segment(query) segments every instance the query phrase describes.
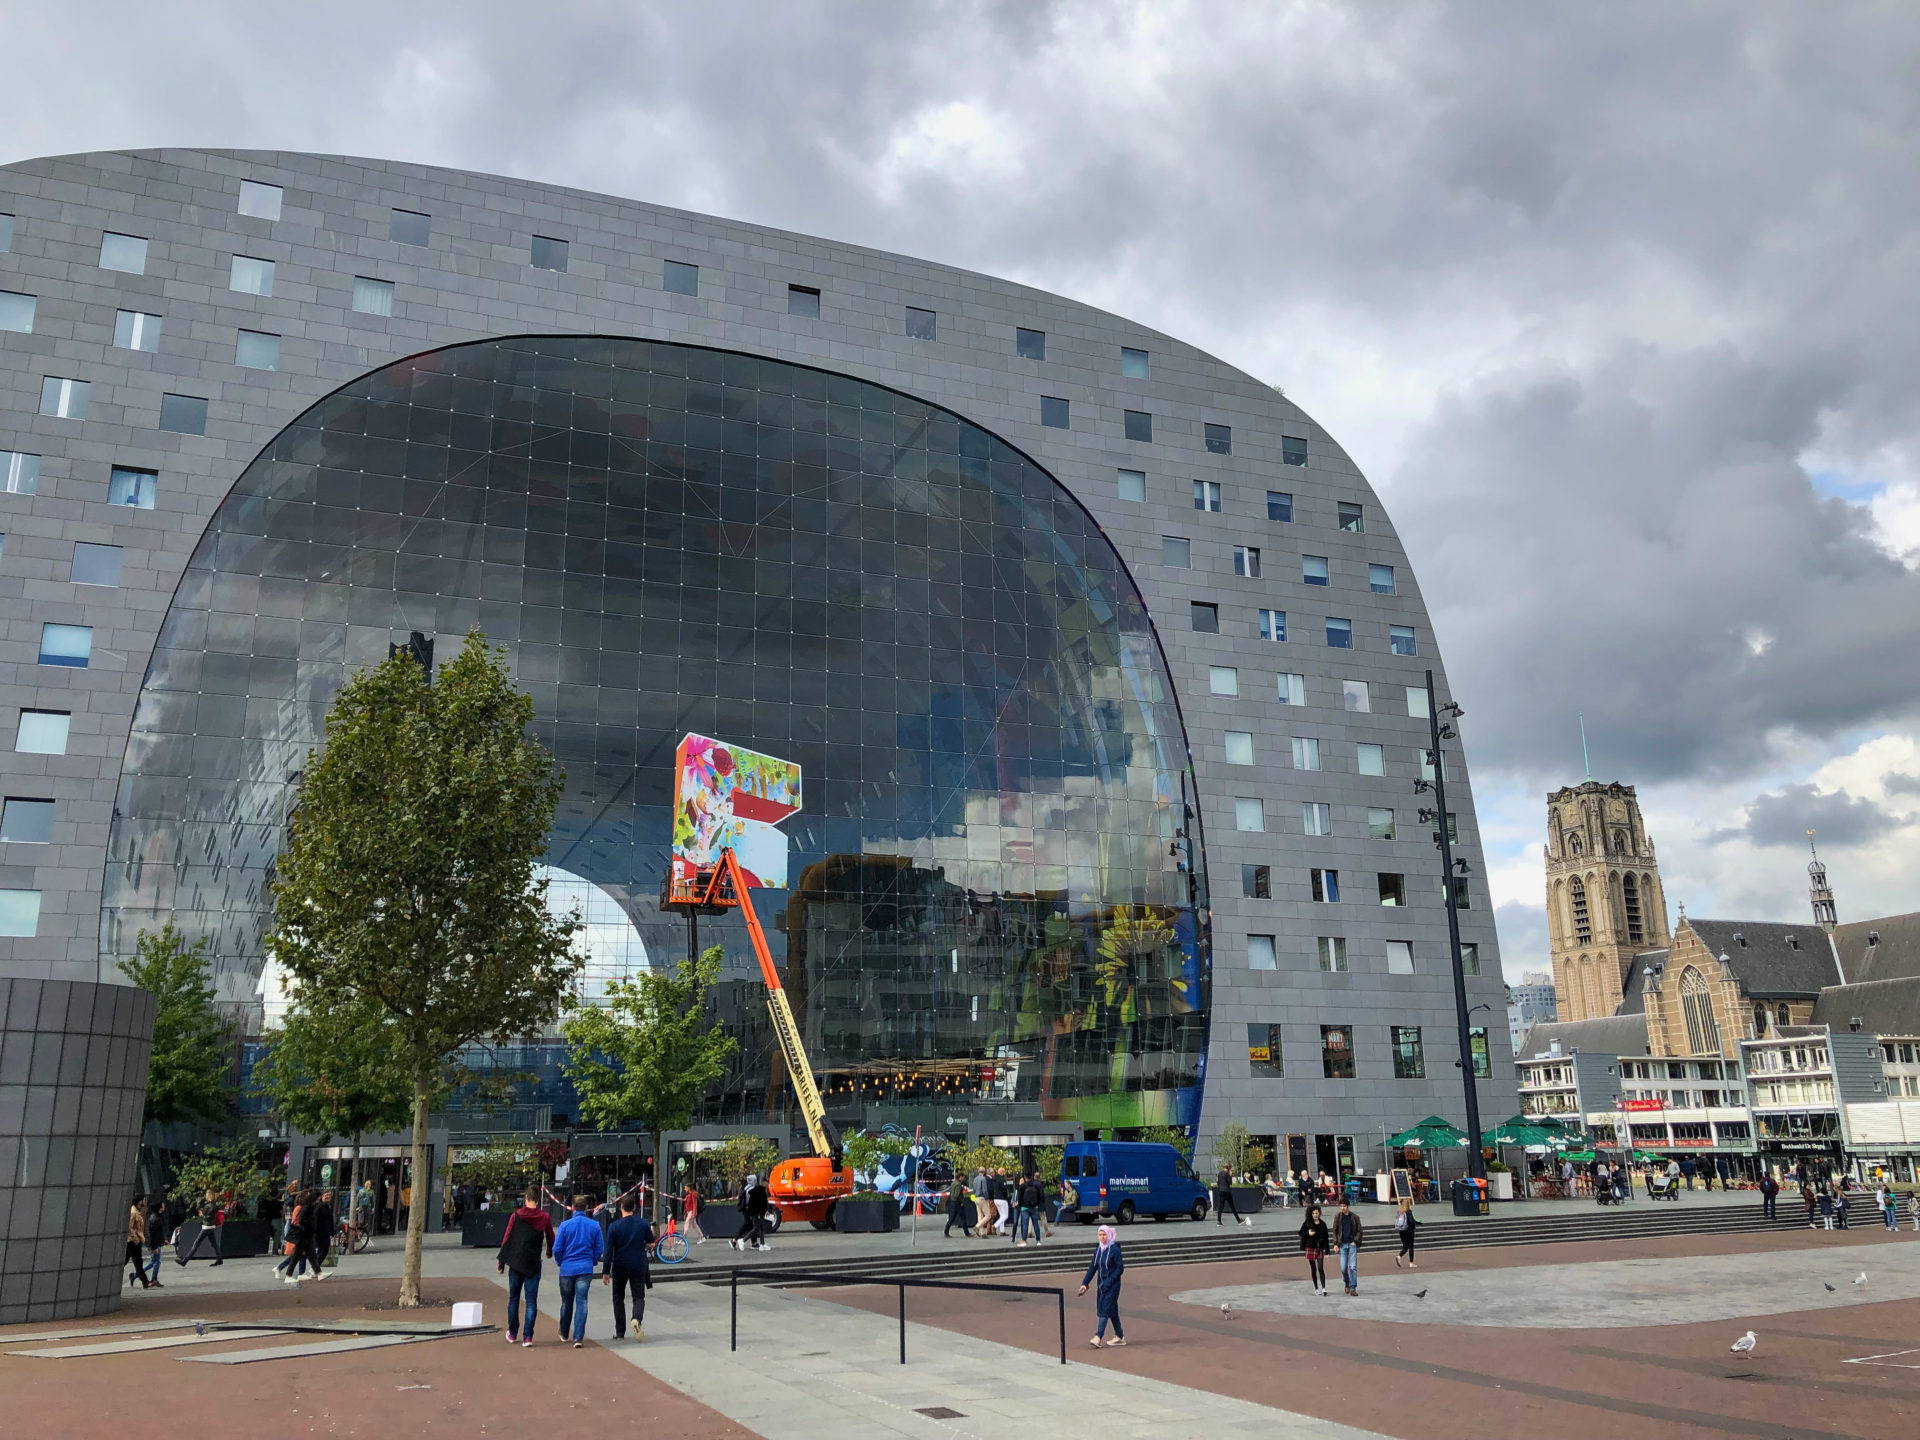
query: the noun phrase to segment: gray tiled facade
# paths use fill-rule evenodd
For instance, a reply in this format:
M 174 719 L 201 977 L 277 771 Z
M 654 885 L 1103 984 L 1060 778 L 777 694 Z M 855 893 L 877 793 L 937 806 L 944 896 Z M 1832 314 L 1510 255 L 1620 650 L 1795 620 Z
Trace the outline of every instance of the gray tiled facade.
M 133 987 L 90 982 L 0 978 L 0 1325 L 96 1314 L 116 1307 L 127 1274 L 123 1258 L 139 1143 L 155 1011 L 154 997 Z
M 102 874 L 130 724 L 158 627 L 193 548 L 233 481 L 289 421 L 334 389 L 399 358 L 457 343 L 528 334 L 611 335 L 692 343 L 804 363 L 896 388 L 957 412 L 1029 454 L 1087 507 L 1131 569 L 1171 665 L 1197 776 L 1213 911 L 1212 1004 L 1203 1137 L 1236 1118 L 1257 1134 L 1343 1134 L 1377 1164 L 1379 1133 L 1436 1112 L 1461 1119 L 1440 868 L 1412 789 L 1428 733 L 1405 696 L 1431 666 L 1444 699 L 1444 672 L 1418 585 L 1386 512 L 1346 453 L 1298 407 L 1262 383 L 1183 343 L 1074 302 L 1000 280 L 843 244 L 521 181 L 379 161 L 278 153 L 162 151 L 49 158 L 0 168 L 0 213 L 14 216 L 10 249 L 0 253 L 0 290 L 34 297 L 31 333 L 0 331 L 0 449 L 41 456 L 36 493 L 0 493 L 0 688 L 5 795 L 57 801 L 51 843 L 0 845 L 0 889 L 40 893 L 37 934 L 0 940 L 0 974 L 51 979 L 114 979 L 101 921 Z M 1467 775 L 1456 746 L 1447 769 L 1470 897 L 1461 932 L 1479 951 L 1482 974 L 1468 983 L 1494 1067 L 1481 1106 L 1490 1121 L 1516 1108 L 1494 929 Z M 66 755 L 17 753 L 11 740 L 22 708 L 72 712 Z M 85 669 L 35 663 L 43 623 L 93 626 L 93 653 Z M 72 549 L 79 542 L 125 547 L 118 588 L 71 584 Z M 1321 1079 L 1321 1026 L 1354 1026 L 1356 1079 Z M 158 472 L 154 509 L 108 504 L 114 465 Z M 89 383 L 84 420 L 38 414 L 47 376 Z M 1421 1026 L 1426 1078 L 1393 1079 L 1391 1025 Z M 207 401 L 205 436 L 159 429 L 164 394 Z M 1248 1026 L 1282 1025 L 1284 1078 L 1253 1071 Z M 144 274 L 100 268 L 106 231 L 147 239 Z M 157 351 L 114 347 L 119 310 L 160 316 Z M 241 330 L 280 336 L 278 370 L 235 364 Z M 230 289 L 235 255 L 273 262 L 271 297 Z M 239 214 L 241 180 L 282 188 L 278 220 Z M 356 276 L 393 284 L 390 317 L 352 309 Z M 431 216 L 425 247 L 388 238 L 394 208 Z M 535 234 L 569 243 L 564 273 L 531 267 Z M 1241 898 L 1242 863 L 1272 866 L 1272 899 Z M 1339 869 L 1341 902 L 1311 901 L 1309 867 Z M 1317 937 L 1345 939 L 1349 973 L 1321 972 Z M 663 289 L 667 261 L 699 266 L 697 295 Z M 1249 968 L 1248 934 L 1276 936 L 1277 969 Z M 1406 875 L 1406 907 L 1376 903 L 1379 873 Z M 1285 644 L 1258 638 L 1259 607 L 1287 612 Z M 1303 834 L 1304 801 L 1331 806 L 1331 835 Z M 818 318 L 788 313 L 790 284 L 820 291 Z M 1320 741 L 1321 770 L 1292 768 L 1293 737 Z M 1368 807 L 1394 810 L 1397 839 L 1368 839 Z M 1016 355 L 1016 326 L 1046 332 L 1043 361 Z M 1260 547 L 1262 579 L 1235 576 L 1234 546 Z M 1388 941 L 1411 942 L 1414 974 L 1387 974 Z M 1191 569 L 1162 565 L 1162 537 L 1190 540 Z M 1253 765 L 1228 763 L 1226 732 L 1253 734 Z M 1279 704 L 1276 675 L 1305 676 L 1305 705 Z M 1219 634 L 1192 630 L 1191 601 L 1219 605 Z M 1239 798 L 1263 802 L 1263 832 L 1236 829 Z M 936 312 L 935 339 L 908 334 L 907 306 Z M 1041 425 L 1042 396 L 1068 400 L 1069 428 Z M 1325 617 L 1351 619 L 1352 649 L 1326 646 Z M 1330 585 L 1302 584 L 1301 556 L 1327 557 Z M 1122 375 L 1122 346 L 1149 352 L 1147 378 Z M 1152 441 L 1126 439 L 1126 411 L 1151 413 Z M 1370 711 L 1343 708 L 1344 680 L 1368 683 Z M 1359 774 L 1358 745 L 1383 746 L 1384 774 Z M 1213 666 L 1238 669 L 1237 697 L 1210 692 Z M 1292 522 L 1268 520 L 1267 491 L 1293 495 Z M 1220 484 L 1219 512 L 1195 509 L 1195 481 Z M 1144 500 L 1122 499 L 1119 471 L 1145 472 Z M 1394 594 L 1370 590 L 1368 564 L 1393 566 Z M 1412 627 L 1416 655 L 1392 653 L 1388 626 Z M 1208 450 L 1206 425 L 1231 426 L 1231 453 Z M 1363 531 L 1340 528 L 1340 502 L 1361 506 Z M 1305 441 L 1306 464 L 1286 464 L 1284 440 Z

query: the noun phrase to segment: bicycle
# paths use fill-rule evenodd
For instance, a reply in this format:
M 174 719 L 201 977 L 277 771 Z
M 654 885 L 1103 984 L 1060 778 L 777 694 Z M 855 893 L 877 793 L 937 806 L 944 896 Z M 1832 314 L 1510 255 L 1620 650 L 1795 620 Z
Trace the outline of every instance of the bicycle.
M 676 1229 L 674 1221 L 669 1217 L 667 1231 L 656 1243 L 654 1250 L 655 1257 L 661 1264 L 672 1265 L 685 1261 L 690 1253 L 690 1245 L 685 1235 Z
M 363 1253 L 371 1244 L 371 1236 L 368 1230 L 350 1219 L 341 1224 L 337 1232 L 337 1249 L 343 1253 Z

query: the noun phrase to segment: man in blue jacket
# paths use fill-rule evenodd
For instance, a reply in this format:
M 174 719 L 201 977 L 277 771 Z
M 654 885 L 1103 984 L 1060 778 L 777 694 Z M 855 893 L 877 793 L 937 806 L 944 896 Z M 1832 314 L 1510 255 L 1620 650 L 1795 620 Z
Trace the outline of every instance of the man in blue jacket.
M 560 1225 L 554 1237 L 552 1255 L 558 1268 L 561 1303 L 559 1317 L 559 1334 L 564 1341 L 572 1320 L 573 1348 L 582 1348 L 592 1279 L 605 1247 L 600 1226 L 588 1213 L 589 1201 L 584 1192 L 574 1195 L 571 1216 Z
M 651 1224 L 643 1215 L 637 1215 L 634 1197 L 627 1195 L 618 1202 L 621 1216 L 610 1228 L 602 1282 L 612 1286 L 616 1339 L 624 1338 L 626 1329 L 626 1293 L 632 1290 L 634 1337 L 637 1343 L 643 1340 L 642 1330 L 646 1288 L 650 1287 L 650 1260 L 654 1234 Z

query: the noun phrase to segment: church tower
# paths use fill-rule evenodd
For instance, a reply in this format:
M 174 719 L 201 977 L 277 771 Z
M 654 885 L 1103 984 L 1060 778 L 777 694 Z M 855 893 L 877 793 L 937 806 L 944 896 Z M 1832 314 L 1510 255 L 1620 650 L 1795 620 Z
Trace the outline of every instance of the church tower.
M 1653 841 L 1647 836 L 1633 786 L 1590 780 L 1549 794 L 1545 856 L 1550 953 L 1560 1019 L 1575 1020 L 1613 1015 L 1622 1000 L 1625 979 L 1635 953 L 1666 947 L 1671 935 Z
M 1812 859 L 1808 868 L 1810 880 L 1810 897 L 1815 922 L 1830 936 L 1837 927 L 1837 911 L 1834 897 L 1828 881 L 1826 867 L 1819 859 L 1813 839 L 1815 831 L 1809 830 L 1808 835 Z

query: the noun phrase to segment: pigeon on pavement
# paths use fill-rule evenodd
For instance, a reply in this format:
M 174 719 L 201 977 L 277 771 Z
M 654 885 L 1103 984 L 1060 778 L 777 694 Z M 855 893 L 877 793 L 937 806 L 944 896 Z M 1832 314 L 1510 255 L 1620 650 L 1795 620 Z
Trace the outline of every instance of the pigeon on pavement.
M 1424 1299 L 1428 1293 L 1428 1289 L 1424 1288 L 1414 1293 L 1413 1298 L 1418 1299 Z
M 1835 1292 L 1836 1288 L 1835 1286 L 1828 1282 L 1823 1282 L 1824 1288 L 1830 1293 Z
M 208 1327 L 204 1321 L 196 1320 L 193 1324 L 193 1329 L 196 1336 L 204 1336 L 207 1332 Z
M 1756 1348 L 1757 1342 L 1755 1333 L 1750 1330 L 1732 1344 L 1729 1349 L 1735 1353 L 1750 1353 Z

